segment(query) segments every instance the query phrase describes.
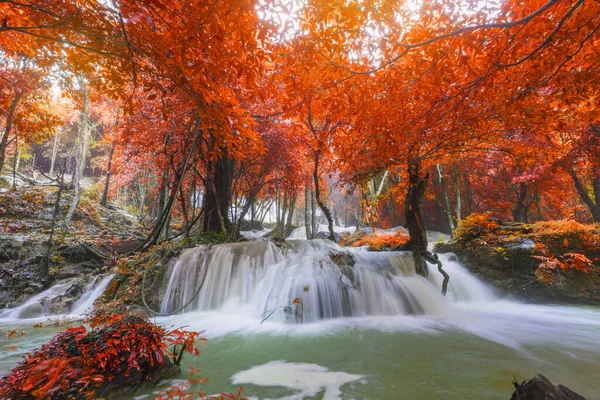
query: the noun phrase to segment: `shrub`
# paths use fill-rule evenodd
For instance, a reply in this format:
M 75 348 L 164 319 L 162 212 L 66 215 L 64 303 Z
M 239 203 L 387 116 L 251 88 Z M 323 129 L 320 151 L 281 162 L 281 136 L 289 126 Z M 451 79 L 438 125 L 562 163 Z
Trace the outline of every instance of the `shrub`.
M 396 250 L 401 249 L 409 240 L 409 236 L 404 234 L 401 232 L 397 232 L 393 234 L 371 235 L 367 235 L 350 245 L 353 247 L 367 246 L 369 250 L 373 251 Z
M 455 231 L 455 237 L 457 241 L 465 242 L 485 236 L 496 234 L 500 228 L 498 221 L 492 218 L 490 213 L 472 213 L 467 217 L 460 221 Z
M 111 389 L 140 384 L 161 377 L 173 364 L 167 357 L 171 357 L 176 365 L 185 351 L 197 354 L 195 344 L 199 333 L 176 330 L 168 331 L 139 317 L 115 315 L 91 322 L 91 330 L 82 325 L 67 330 L 54 336 L 52 340 L 27 356 L 21 363 L 0 380 L 0 398 L 28 398 L 83 399 L 98 396 Z

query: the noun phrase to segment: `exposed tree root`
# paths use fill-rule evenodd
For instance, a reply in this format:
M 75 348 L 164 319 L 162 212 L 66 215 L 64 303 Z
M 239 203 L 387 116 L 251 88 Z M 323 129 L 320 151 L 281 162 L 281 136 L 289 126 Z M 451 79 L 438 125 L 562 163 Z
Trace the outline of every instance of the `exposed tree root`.
M 443 275 L 444 279 L 442 285 L 442 294 L 445 296 L 447 292 L 447 288 L 450 277 L 442 268 L 442 263 L 438 258 L 437 254 L 426 251 L 422 251 L 421 254 L 424 259 L 432 264 L 436 264 L 439 272 Z

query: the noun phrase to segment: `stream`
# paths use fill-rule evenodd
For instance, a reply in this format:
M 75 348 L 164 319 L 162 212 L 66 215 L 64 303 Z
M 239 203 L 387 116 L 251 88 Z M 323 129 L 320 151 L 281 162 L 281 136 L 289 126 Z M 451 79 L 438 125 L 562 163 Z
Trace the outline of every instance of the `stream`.
M 369 252 L 364 249 L 347 249 L 325 240 L 303 240 L 297 237 L 281 248 L 262 240 L 185 249 L 172 265 L 161 308 L 163 312 L 175 310 L 192 301 L 180 314 L 155 319 L 160 324 L 200 331 L 208 340 L 198 357 L 184 356 L 182 379 L 187 376 L 189 365 L 201 369 L 210 380 L 195 388 L 203 393 L 236 392 L 242 384 L 245 397 L 260 399 L 510 399 L 513 376 L 521 382 L 541 372 L 555 384 L 561 383 L 589 399 L 600 399 L 600 309 L 593 307 L 544 306 L 520 303 L 503 298 L 458 263 L 452 254 L 441 254 L 440 258 L 451 278 L 447 297 L 440 295 L 441 277 L 433 266 L 427 279 L 415 274 L 412 255 L 400 252 Z M 26 352 L 46 342 L 58 329 L 36 329 L 32 326 L 45 318 L 22 319 L 13 309 L 0 313 L 0 329 L 24 329 L 27 335 L 0 339 L 0 374 L 15 366 Z M 107 278 L 88 290 L 78 306 L 90 306 Z M 137 392 L 135 399 L 152 398 L 158 387 Z M 336 262 L 340 254 L 351 254 L 351 261 Z M 202 283 L 199 296 L 193 297 Z

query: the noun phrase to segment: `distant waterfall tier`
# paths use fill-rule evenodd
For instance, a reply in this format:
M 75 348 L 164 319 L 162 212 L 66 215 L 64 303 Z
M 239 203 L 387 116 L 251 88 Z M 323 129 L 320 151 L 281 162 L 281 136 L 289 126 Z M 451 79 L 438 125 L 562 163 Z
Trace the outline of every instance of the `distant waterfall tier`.
M 444 313 L 447 301 L 483 301 L 493 299 L 491 291 L 456 262 L 442 255 L 444 266 L 451 276 L 448 299 L 444 299 L 440 292 L 442 279 L 432 267 L 429 280 L 416 274 L 412 254 L 402 252 L 372 252 L 356 249 L 347 249 L 325 240 L 292 240 L 279 247 L 271 242 L 259 241 L 196 247 L 183 251 L 173 265 L 161 308 L 162 313 L 172 312 L 189 303 L 182 312 L 215 310 L 224 313 L 241 315 L 281 322 L 307 322 L 347 316 L 398 315 L 418 314 L 437 315 Z
M 61 314 L 65 315 L 69 314 L 78 315 L 84 314 L 92 309 L 94 303 L 102 294 L 115 276 L 111 275 L 106 276 L 98 275 L 82 290 L 81 295 L 76 302 L 72 302 L 73 292 L 77 293 L 77 288 L 79 284 L 76 280 L 55 285 L 31 297 L 19 306 L 11 309 L 0 310 L 0 319 L 22 319 L 42 317 Z

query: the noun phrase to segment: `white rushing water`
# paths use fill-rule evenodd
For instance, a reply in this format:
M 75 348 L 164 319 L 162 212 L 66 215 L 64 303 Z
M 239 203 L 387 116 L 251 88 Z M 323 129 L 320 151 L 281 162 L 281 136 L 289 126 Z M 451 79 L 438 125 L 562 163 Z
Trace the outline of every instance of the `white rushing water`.
M 447 296 L 441 296 L 442 275 L 431 265 L 428 278 L 417 275 L 411 254 L 402 252 L 370 252 L 362 248 L 344 248 L 328 240 L 288 240 L 280 248 L 272 242 L 261 240 L 190 248 L 182 251 L 170 268 L 161 309 L 165 313 L 187 306 L 175 315 L 157 318 L 159 323 L 203 332 L 202 337 L 212 338 L 198 361 L 189 358 L 192 367 L 213 368 L 214 386 L 209 390 L 222 390 L 229 383 L 234 391 L 243 383 L 244 394 L 253 399 L 360 398 L 396 399 L 398 393 L 406 393 L 405 398 L 509 398 L 512 376 L 529 379 L 535 372 L 548 373 L 554 383 L 564 383 L 576 390 L 581 389 L 588 397 L 600 388 L 600 339 L 600 310 L 587 307 L 549 306 L 526 304 L 505 299 L 462 266 L 451 253 L 438 255 L 450 278 Z M 47 309 L 47 303 L 69 288 L 59 285 L 35 296 L 19 307 L 0 313 L 0 320 L 30 317 L 29 308 Z M 84 294 L 72 307 L 72 313 L 83 313 L 111 282 L 111 275 L 89 284 Z M 20 349 L 0 357 L 0 365 L 10 366 Z M 507 384 L 499 389 L 488 375 Z M 430 242 L 440 234 L 431 233 Z
M 35 295 L 28 299 L 21 305 L 11 309 L 7 309 L 0 311 L 0 320 L 10 320 L 43 317 L 53 315 L 51 307 L 52 302 L 58 300 L 67 295 L 68 290 L 73 286 L 73 282 L 68 282 L 55 285 Z M 83 314 L 91 308 L 96 299 L 100 297 L 114 276 L 110 275 L 104 277 L 100 275 L 95 278 L 86 288 L 79 299 L 70 307 L 70 314 L 79 315 Z
M 325 240 L 290 240 L 281 249 L 271 242 L 261 241 L 198 247 L 184 250 L 173 267 L 161 310 L 164 314 L 179 309 L 184 305 L 190 303 L 182 312 L 209 312 L 263 321 L 285 323 L 301 323 L 321 321 L 341 317 L 406 316 L 421 315 L 429 317 L 440 317 L 449 313 L 449 303 L 489 303 L 496 300 L 493 290 L 472 275 L 450 255 L 439 256 L 451 278 L 446 299 L 440 293 L 442 277 L 432 265 L 428 279 L 416 274 L 412 254 L 402 252 L 370 252 L 363 249 L 347 249 Z M 350 262 L 336 264 L 335 259 L 341 254 L 349 258 Z
M 161 308 L 162 313 L 173 312 L 197 297 L 183 311 L 217 311 L 228 314 L 280 322 L 310 322 L 347 316 L 359 317 L 389 315 L 440 315 L 446 311 L 446 301 L 440 293 L 441 280 L 432 268 L 430 280 L 416 274 L 412 254 L 400 252 L 372 252 L 356 249 L 346 249 L 328 241 L 289 240 L 281 249 L 271 242 L 248 242 L 198 247 L 184 250 L 174 265 Z M 492 300 L 492 291 L 456 263 L 442 256 L 449 272 L 455 278 L 450 281 L 449 298 L 458 301 Z M 350 262 L 337 266 L 336 257 L 349 257 Z
M 301 227 L 293 230 L 288 239 L 307 239 L 305 227 Z M 345 232 L 349 233 L 353 233 L 357 230 L 355 226 L 345 227 L 335 226 L 334 229 L 335 232 L 340 234 Z M 328 225 L 320 224 L 318 227 L 317 232 L 328 232 Z
M 114 277 L 114 275 L 110 275 L 103 277 L 100 275 L 95 278 L 86 288 L 84 292 L 77 302 L 74 303 L 71 309 L 72 314 L 80 315 L 90 311 L 94 303 L 103 293 Z

